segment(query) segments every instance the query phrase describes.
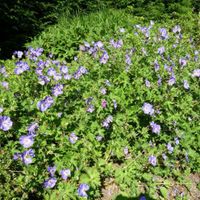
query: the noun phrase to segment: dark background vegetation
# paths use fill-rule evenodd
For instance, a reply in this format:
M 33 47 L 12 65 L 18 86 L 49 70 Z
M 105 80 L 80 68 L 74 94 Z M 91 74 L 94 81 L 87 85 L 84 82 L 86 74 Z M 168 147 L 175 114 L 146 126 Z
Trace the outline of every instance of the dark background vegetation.
M 31 40 L 31 38 L 41 32 L 47 26 L 55 23 L 61 13 L 65 13 L 69 16 L 73 16 L 79 14 L 95 11 L 105 8 L 110 8 L 125 9 L 134 15 L 143 16 L 148 20 L 152 19 L 157 20 L 162 20 L 168 18 L 177 18 L 181 16 L 190 18 L 194 13 L 198 13 L 200 10 L 200 0 L 75 0 L 37 0 L 33 1 L 29 0 L 0 0 L 0 25 L 1 29 L 0 46 L 0 59 L 10 58 L 14 50 L 22 50 L 24 43 Z

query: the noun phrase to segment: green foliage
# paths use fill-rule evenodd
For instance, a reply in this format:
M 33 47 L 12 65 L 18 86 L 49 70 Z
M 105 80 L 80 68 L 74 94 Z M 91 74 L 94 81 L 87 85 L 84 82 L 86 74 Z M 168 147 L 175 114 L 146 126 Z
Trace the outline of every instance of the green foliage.
M 8 131 L 4 131 L 1 123 L 0 136 L 1 145 L 0 158 L 0 199 L 81 199 L 77 190 L 81 183 L 89 184 L 88 199 L 100 199 L 104 180 L 108 177 L 113 177 L 118 185 L 121 193 L 131 197 L 138 197 L 140 192 L 140 185 L 144 185 L 145 191 L 152 199 L 167 198 L 167 191 L 170 186 L 169 177 L 184 184 L 184 176 L 194 172 L 199 173 L 200 166 L 199 157 L 199 77 L 194 76 L 194 70 L 199 68 L 199 48 L 191 38 L 191 35 L 196 35 L 192 31 L 194 25 L 189 23 L 182 26 L 180 33 L 175 33 L 171 30 L 180 21 L 174 20 L 164 23 L 147 23 L 143 17 L 133 17 L 123 11 L 107 10 L 102 12 L 71 19 L 62 17 L 58 24 L 45 31 L 29 45 L 35 48 L 44 47 L 44 52 L 40 55 L 39 50 L 28 49 L 20 59 L 16 56 L 1 63 L 7 71 L 0 74 L 1 82 L 5 81 L 9 84 L 8 88 L 0 83 L 0 105 L 3 109 L 1 115 L 10 117 L 14 124 Z M 32 146 L 30 146 L 35 152 L 32 162 L 26 165 L 22 153 L 26 150 L 18 140 L 23 135 L 27 135 L 27 128 L 33 122 L 37 122 L 39 126 Z M 53 176 L 58 180 L 53 188 L 44 188 L 42 183 L 50 177 L 47 166 L 56 166 L 56 172 Z M 53 96 L 53 104 L 47 109 L 42 111 L 41 100 L 47 96 Z M 30 68 L 19 75 L 15 73 L 20 61 L 27 62 Z M 153 105 L 154 115 L 145 114 L 142 108 L 145 102 Z M 153 133 L 150 124 L 152 120 L 161 126 L 160 134 Z M 63 180 L 59 171 L 66 168 L 70 169 L 71 173 L 67 180 Z M 63 84 L 63 93 L 57 96 L 51 90 L 58 84 Z M 73 131 L 78 138 L 73 144 L 70 139 L 70 135 Z M 155 156 L 157 161 L 155 165 L 149 160 L 150 156 Z M 109 57 L 106 62 L 102 64 L 102 57 L 106 53 Z M 68 73 L 60 71 L 60 66 L 67 66 Z M 20 153 L 21 157 L 13 161 L 14 153 Z M 52 68 L 57 71 L 52 77 L 48 72 Z M 158 53 L 158 48 L 165 46 L 164 53 Z M 41 81 L 41 74 L 50 80 L 46 82 Z M 174 149 L 171 153 L 166 145 L 170 143 Z M 80 66 L 84 66 L 88 73 L 80 71 Z M 162 27 L 168 34 L 161 37 Z M 173 75 L 176 80 L 174 84 L 169 83 Z M 185 79 L 189 84 L 188 90 L 183 83 Z M 112 116 L 108 125 L 105 121 L 108 116 Z M 159 64 L 159 69 L 155 68 L 155 61 Z M 185 66 L 181 63 L 180 58 L 186 62 Z M 88 110 L 92 104 L 94 111 Z M 117 47 L 113 43 L 112 39 L 117 43 Z M 148 79 L 150 86 L 145 84 Z M 161 77 L 161 84 L 157 84 Z M 77 78 L 82 72 L 83 76 Z M 56 75 L 61 74 L 61 79 Z M 101 91 L 106 88 L 106 93 Z M 189 189 L 191 184 L 186 184 Z M 66 75 L 72 75 L 71 79 Z M 106 107 L 102 104 L 106 101 Z M 179 143 L 174 139 L 178 139 Z

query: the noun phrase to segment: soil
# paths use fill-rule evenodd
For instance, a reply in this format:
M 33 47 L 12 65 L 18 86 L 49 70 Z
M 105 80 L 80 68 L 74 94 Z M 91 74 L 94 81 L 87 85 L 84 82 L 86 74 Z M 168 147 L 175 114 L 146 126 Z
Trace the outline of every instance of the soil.
M 200 191 L 198 188 L 198 184 L 200 184 L 200 174 L 196 174 L 190 174 L 190 176 L 186 177 L 186 183 L 183 185 L 181 185 L 175 181 L 170 179 L 170 187 L 168 190 L 168 196 L 166 200 L 175 200 L 177 196 L 178 197 L 182 197 L 183 199 L 192 200 L 200 200 Z M 100 200 L 119 200 L 121 199 L 126 200 L 124 199 L 130 200 L 139 199 L 139 197 L 137 198 L 124 198 L 120 196 L 120 189 L 118 185 L 116 183 L 114 179 L 115 178 L 106 178 L 104 182 L 104 187 L 102 190 L 102 196 Z M 158 200 L 165 200 L 163 197 L 159 196 L 159 191 L 157 195 L 158 196 Z M 141 188 L 141 193 L 144 193 L 144 187 Z M 159 181 L 164 179 L 160 178 L 159 177 Z M 149 199 L 147 196 L 147 200 Z

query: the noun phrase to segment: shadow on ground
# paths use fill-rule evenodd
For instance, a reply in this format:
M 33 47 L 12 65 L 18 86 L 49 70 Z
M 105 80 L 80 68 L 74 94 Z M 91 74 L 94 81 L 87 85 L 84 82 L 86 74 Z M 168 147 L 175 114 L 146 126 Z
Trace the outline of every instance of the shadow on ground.
M 141 195 L 138 197 L 133 198 L 132 196 L 132 198 L 121 196 L 123 195 L 119 195 L 114 199 L 117 200 L 156 200 L 152 198 L 151 199 L 148 195 L 144 194 L 146 195 Z

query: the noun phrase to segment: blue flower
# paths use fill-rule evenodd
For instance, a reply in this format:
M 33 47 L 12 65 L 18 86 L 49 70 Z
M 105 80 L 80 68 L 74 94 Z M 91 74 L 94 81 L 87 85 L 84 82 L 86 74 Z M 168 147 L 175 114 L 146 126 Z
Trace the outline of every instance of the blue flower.
M 149 87 L 147 88 L 151 87 L 151 84 L 149 80 L 147 79 L 145 79 L 145 83 L 146 87 Z
M 74 132 L 72 132 L 69 137 L 69 139 L 70 143 L 75 144 L 78 139 L 78 138 Z
M 81 197 L 88 197 L 87 193 L 85 192 L 88 191 L 90 187 L 88 187 L 90 186 L 84 183 L 82 184 L 80 184 L 78 190 L 78 195 Z
M 65 80 L 70 80 L 72 77 L 73 76 L 69 74 L 65 74 L 64 77 Z
M 110 114 L 102 123 L 102 126 L 106 128 L 109 128 L 110 124 L 113 120 L 113 118 Z
M 64 169 L 60 171 L 60 174 L 64 180 L 67 180 L 68 177 L 71 176 L 71 172 L 70 169 Z
M 5 116 L 0 116 L 0 129 L 2 129 L 4 131 L 8 131 L 10 128 L 11 130 L 11 128 L 13 124 L 13 123 L 10 118 L 11 117 Z
M 165 47 L 163 46 L 159 48 L 158 47 L 158 52 L 161 56 L 165 51 Z
M 100 90 L 101 94 L 105 95 L 107 93 L 107 89 L 105 88 L 101 88 Z
M 76 72 L 74 74 L 74 78 L 77 79 L 78 79 L 83 75 L 88 73 L 88 71 L 85 67 L 81 66 L 80 66 Z
M 68 67 L 66 66 L 62 66 L 61 65 L 60 70 L 63 74 L 67 74 L 68 72 Z
M 161 38 L 164 40 L 168 38 L 167 30 L 165 28 L 161 28 L 159 29 L 161 36 Z
M 194 71 L 193 69 L 192 77 L 200 77 L 200 69 L 195 69 Z
M 160 125 L 156 124 L 155 122 L 151 122 L 150 125 L 153 133 L 159 134 L 161 129 Z
M 42 77 L 43 73 L 43 67 L 38 67 L 35 69 L 35 73 L 38 75 L 41 75 Z
M 22 158 L 22 162 L 23 160 L 24 164 L 28 165 L 32 163 L 33 162 L 32 158 L 35 156 L 34 151 L 33 149 L 29 149 L 29 150 L 23 152 L 21 156 Z
M 50 78 L 46 76 L 41 75 L 41 76 L 38 77 L 38 83 L 41 83 L 39 84 L 44 85 L 48 83 L 49 81 L 50 83 Z
M 39 101 L 37 105 L 38 109 L 40 109 L 41 112 L 43 112 L 47 110 L 49 108 L 50 108 L 54 101 L 52 97 L 50 96 L 46 96 L 48 97 L 44 97 L 46 98 L 44 99 L 40 101 Z
M 152 115 L 154 114 L 154 109 L 152 105 L 148 103 L 144 103 L 142 107 L 142 109 L 145 114 Z
M 156 166 L 157 162 L 157 158 L 155 156 L 151 155 L 151 157 L 150 155 L 148 160 L 151 165 Z
M 185 89 L 189 89 L 189 84 L 187 80 L 185 80 L 183 81 L 184 87 Z
M 62 84 L 59 84 L 55 85 L 52 89 L 52 94 L 57 97 L 58 96 L 62 94 L 63 94 L 63 85 Z
M 43 184 L 44 188 L 53 188 L 55 185 L 57 181 L 57 179 L 53 177 L 50 178 L 46 180 L 45 180 Z
M 47 72 L 47 75 L 50 76 L 55 76 L 57 72 L 56 71 L 54 68 L 49 68 Z
M 22 58 L 23 54 L 23 52 L 21 51 L 16 51 L 12 54 L 18 57 L 16 58 L 20 58 L 18 59 Z
M 55 73 L 53 76 L 54 80 L 57 81 L 62 79 L 62 75 L 58 73 Z
M 181 29 L 182 28 L 178 25 L 177 25 L 171 30 L 175 33 L 180 33 Z
M 34 140 L 32 136 L 28 135 L 24 135 L 20 137 L 19 140 L 20 144 L 25 148 L 28 148 L 32 146 L 34 142 Z
M 146 200 L 146 197 L 142 195 L 139 199 L 140 200 Z
M 176 83 L 176 79 L 174 75 L 172 75 L 168 81 L 168 85 L 172 86 L 173 85 Z
M 178 145 L 179 143 L 179 139 L 177 137 L 173 140 L 175 140 L 175 144 Z
M 169 142 L 167 145 L 167 148 L 170 154 L 172 153 L 174 149 Z
M 179 60 L 179 64 L 183 67 L 187 65 L 187 61 L 183 58 L 180 58 Z
M 94 105 L 90 104 L 87 108 L 87 110 L 86 111 L 90 113 L 94 112 L 95 108 L 94 109 Z
M 100 59 L 100 63 L 102 64 L 106 64 L 109 58 L 109 56 L 107 52 L 105 50 L 104 52 Z
M 56 166 L 48 166 L 47 171 L 51 174 L 49 175 L 54 176 L 56 171 Z
M 30 68 L 28 64 L 26 62 L 22 61 L 18 61 L 16 64 L 17 68 L 15 68 L 14 72 L 16 72 L 14 73 L 18 75 L 24 72 L 25 71 L 30 70 Z
M 33 122 L 35 123 L 30 124 L 28 128 L 29 136 L 30 134 L 33 138 L 34 137 L 37 130 L 39 128 L 38 123 Z

